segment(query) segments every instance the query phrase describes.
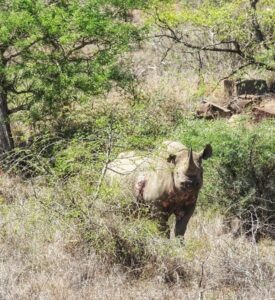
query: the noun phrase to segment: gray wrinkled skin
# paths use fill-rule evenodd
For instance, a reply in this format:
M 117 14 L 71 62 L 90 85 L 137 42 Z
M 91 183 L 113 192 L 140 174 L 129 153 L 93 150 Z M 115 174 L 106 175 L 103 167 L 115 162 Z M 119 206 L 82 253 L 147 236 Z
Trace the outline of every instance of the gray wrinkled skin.
M 150 206 L 155 215 L 159 220 L 161 229 L 169 235 L 167 222 L 169 217 L 173 214 L 176 216 L 176 223 L 174 231 L 175 236 L 184 236 L 188 222 L 194 211 L 199 191 L 203 183 L 203 174 L 202 161 L 212 156 L 212 149 L 211 145 L 207 145 L 201 152 L 197 153 L 189 149 L 179 142 L 173 141 L 165 141 L 155 155 L 151 157 L 147 157 L 131 152 L 121 153 L 118 158 L 109 164 L 106 173 L 106 178 L 110 184 L 115 182 L 120 184 L 121 188 L 125 191 L 129 191 L 138 201 L 144 202 Z

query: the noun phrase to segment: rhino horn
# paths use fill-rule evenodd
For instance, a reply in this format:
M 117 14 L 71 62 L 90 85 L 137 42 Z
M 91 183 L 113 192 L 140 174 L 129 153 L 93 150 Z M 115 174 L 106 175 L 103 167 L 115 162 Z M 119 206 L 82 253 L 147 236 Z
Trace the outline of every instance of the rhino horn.
M 195 170 L 196 170 L 196 165 L 193 158 L 193 154 L 192 147 L 189 152 L 188 150 L 188 158 L 187 167 L 187 171 L 191 172 Z

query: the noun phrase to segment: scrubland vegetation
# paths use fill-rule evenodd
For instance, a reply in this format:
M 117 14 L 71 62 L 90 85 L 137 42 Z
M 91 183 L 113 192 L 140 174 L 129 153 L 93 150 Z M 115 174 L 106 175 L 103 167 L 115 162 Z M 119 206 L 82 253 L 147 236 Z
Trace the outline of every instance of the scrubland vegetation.
M 274 26 L 272 22 L 273 1 L 205 1 L 205 5 L 198 1 L 166 3 L 136 1 L 80 1 L 27 1 L 3 1 L 1 14 L 5 14 L 6 19 L 1 18 L 0 45 L 2 81 L 0 95 L 8 104 L 10 112 L 4 119 L 2 111 L 0 198 L 0 299 L 272 299 L 275 295 L 274 281 L 275 261 L 274 225 L 275 219 L 275 121 L 269 119 L 256 124 L 248 113 L 232 123 L 226 119 L 204 120 L 195 118 L 194 111 L 199 101 L 206 96 L 219 103 L 224 103 L 221 79 L 230 75 L 236 78 L 274 78 Z M 196 211 L 189 224 L 184 241 L 177 239 L 168 240 L 158 229 L 157 223 L 148 216 L 147 209 L 114 187 L 107 186 L 104 180 L 107 163 L 123 151 L 134 150 L 149 153 L 155 151 L 164 140 L 178 140 L 197 151 L 210 142 L 213 148 L 213 157 L 204 164 L 204 186 L 200 193 Z M 234 51 L 217 51 L 212 49 L 225 46 Z M 252 10 L 237 10 L 242 6 Z M 230 18 L 225 16 L 228 11 L 232 12 Z M 200 44 L 203 35 L 206 44 Z M 229 45 L 230 38 L 236 42 Z M 261 31 L 263 40 L 257 35 Z

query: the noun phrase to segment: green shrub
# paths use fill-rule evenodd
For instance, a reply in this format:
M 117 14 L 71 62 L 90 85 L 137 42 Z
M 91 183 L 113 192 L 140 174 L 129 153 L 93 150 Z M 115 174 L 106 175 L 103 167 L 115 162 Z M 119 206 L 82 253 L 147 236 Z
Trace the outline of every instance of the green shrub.
M 250 124 L 246 117 L 233 126 L 223 120 L 208 121 L 189 118 L 184 118 L 179 124 L 175 130 L 170 129 L 170 139 L 178 140 L 197 151 L 201 150 L 207 143 L 211 143 L 214 153 L 212 158 L 204 163 L 205 172 L 203 189 L 200 194 L 199 205 L 205 208 L 221 210 L 228 217 L 237 217 L 242 222 L 245 233 L 252 234 L 256 238 L 264 234 L 274 237 L 274 211 L 275 207 L 274 203 L 275 191 L 274 187 L 275 177 L 275 157 L 274 121 L 267 121 L 257 124 Z M 78 138 L 72 140 L 65 149 L 57 153 L 56 171 L 73 176 L 80 173 L 92 176 L 91 183 L 95 188 L 106 160 L 106 146 L 108 142 L 107 132 L 110 120 L 102 119 L 96 123 L 106 134 L 100 134 L 97 141 L 84 141 Z M 150 150 L 160 143 L 159 139 L 164 135 L 167 140 L 168 125 L 162 124 L 163 128 L 156 126 L 155 118 L 144 119 L 142 107 L 137 107 L 131 112 L 131 116 L 124 117 L 118 114 L 113 121 L 113 147 L 110 159 L 125 149 L 133 150 Z M 126 215 L 140 215 L 134 211 L 140 209 L 134 205 L 133 201 L 113 194 L 113 192 L 102 186 L 100 190 L 100 195 L 103 202 L 119 209 Z M 128 119 L 128 126 L 124 125 Z
M 199 150 L 206 144 L 210 142 L 213 148 L 214 154 L 212 159 L 204 163 L 205 168 L 204 187 L 200 196 L 200 205 L 204 207 L 215 207 L 220 209 L 228 216 L 235 216 L 241 220 L 246 233 L 253 234 L 256 238 L 263 234 L 267 234 L 274 237 L 275 209 L 275 123 L 273 120 L 267 121 L 257 124 L 249 124 L 245 119 L 238 124 L 233 126 L 223 120 L 212 121 L 185 119 L 172 137 L 181 141 L 188 146 L 192 146 L 194 150 Z

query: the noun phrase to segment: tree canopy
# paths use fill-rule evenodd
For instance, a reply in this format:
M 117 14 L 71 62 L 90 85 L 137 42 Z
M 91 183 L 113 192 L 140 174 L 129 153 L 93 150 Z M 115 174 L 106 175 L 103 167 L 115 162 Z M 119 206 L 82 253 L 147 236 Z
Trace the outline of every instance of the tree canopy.
M 219 1 L 213 0 L 208 0 L 204 1 L 179 1 L 170 3 L 157 9 L 155 19 L 157 25 L 163 32 L 157 36 L 169 39 L 195 52 L 206 51 L 211 52 L 230 53 L 240 60 L 237 68 L 233 72 L 251 65 L 262 68 L 265 70 L 275 71 L 275 17 L 274 13 L 275 7 L 274 1 L 270 0 L 223 0 Z
M 121 69 L 121 55 L 128 51 L 141 40 L 144 31 L 141 26 L 129 21 L 129 10 L 151 8 L 151 15 L 158 26 L 157 36 L 174 42 L 193 53 L 205 52 L 230 54 L 236 58 L 237 63 L 233 65 L 231 75 L 248 66 L 252 66 L 266 70 L 275 71 L 275 33 L 274 0 L 248 0 L 164 1 L 154 0 L 150 1 L 116 0 L 19 0 L 0 0 L 0 143 L 3 150 L 13 149 L 13 144 L 9 118 L 11 114 L 24 110 L 32 121 L 48 118 L 54 119 L 63 107 L 77 101 L 84 101 L 111 88 L 115 82 L 127 79 Z
M 101 93 L 110 88 L 116 77 L 120 54 L 125 52 L 140 38 L 141 30 L 132 23 L 126 22 L 125 17 L 128 10 L 136 7 L 140 8 L 144 6 L 143 1 L 98 0 L 72 1 L 62 0 L 58 1 L 28 0 L 1 0 L 0 5 L 0 86 L 1 101 L 0 106 L 1 114 L 2 136 L 11 136 L 10 129 L 5 132 L 9 123 L 8 119 L 10 114 L 22 110 L 27 110 L 34 120 L 42 118 L 46 115 L 54 117 L 60 108 L 73 101 L 87 99 L 93 95 Z

